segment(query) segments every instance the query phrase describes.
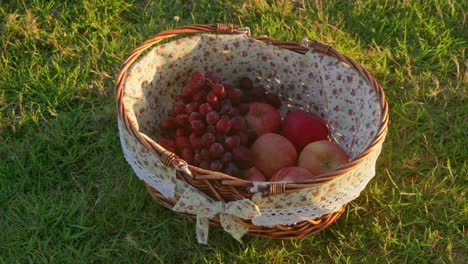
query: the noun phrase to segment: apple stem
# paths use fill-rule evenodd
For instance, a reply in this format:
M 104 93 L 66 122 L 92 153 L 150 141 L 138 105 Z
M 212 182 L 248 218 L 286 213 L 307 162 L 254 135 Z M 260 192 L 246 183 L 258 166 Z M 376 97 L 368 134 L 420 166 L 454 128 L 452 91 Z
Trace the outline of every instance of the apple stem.
M 326 168 L 329 169 L 331 169 L 333 166 L 332 167 L 333 163 L 333 162 L 326 160 L 328 161 L 324 161 L 326 162 L 324 163 Z
M 261 117 L 262 113 L 263 113 L 262 109 L 258 108 L 257 108 L 255 112 L 256 117 Z

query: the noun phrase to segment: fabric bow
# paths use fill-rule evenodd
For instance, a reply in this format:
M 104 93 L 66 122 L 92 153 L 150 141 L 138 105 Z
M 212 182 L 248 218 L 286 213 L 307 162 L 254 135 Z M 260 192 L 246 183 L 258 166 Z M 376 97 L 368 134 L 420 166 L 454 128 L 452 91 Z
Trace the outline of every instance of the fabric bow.
M 248 228 L 236 221 L 236 217 L 243 219 L 253 219 L 261 214 L 258 206 L 248 199 L 239 200 L 226 203 L 219 201 L 215 201 L 191 186 L 188 186 L 172 209 L 177 212 L 187 213 L 196 215 L 196 227 L 197 241 L 203 244 L 207 244 L 209 225 L 209 220 L 213 218 L 215 215 L 219 214 L 221 225 L 225 231 L 232 235 L 237 240 L 242 243 L 241 237 L 248 232 Z

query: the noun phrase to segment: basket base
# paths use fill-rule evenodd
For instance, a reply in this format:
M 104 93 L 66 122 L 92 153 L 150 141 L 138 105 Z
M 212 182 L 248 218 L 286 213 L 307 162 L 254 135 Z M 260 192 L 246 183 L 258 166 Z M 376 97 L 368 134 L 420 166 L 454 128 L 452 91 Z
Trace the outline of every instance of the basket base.
M 238 222 L 249 228 L 248 235 L 267 238 L 284 240 L 297 239 L 301 239 L 313 234 L 317 233 L 329 226 L 341 216 L 345 210 L 345 204 L 339 211 L 311 220 L 306 220 L 290 226 L 284 225 L 275 225 L 271 227 L 257 226 L 252 224 L 251 220 L 245 220 L 237 218 Z M 168 199 L 152 187 L 145 183 L 146 188 L 153 199 L 154 200 L 163 206 L 169 209 L 173 208 L 177 201 L 176 199 Z M 210 226 L 215 227 L 221 227 L 218 216 L 210 220 Z M 196 215 L 181 213 L 176 213 L 193 220 L 196 219 Z

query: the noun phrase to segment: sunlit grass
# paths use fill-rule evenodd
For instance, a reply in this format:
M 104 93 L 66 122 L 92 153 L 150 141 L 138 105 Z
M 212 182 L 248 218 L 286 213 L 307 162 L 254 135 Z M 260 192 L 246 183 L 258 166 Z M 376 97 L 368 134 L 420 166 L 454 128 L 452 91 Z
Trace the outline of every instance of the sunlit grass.
M 467 5 L 465 1 L 269 1 L 261 0 L 239 1 L 79 1 L 7 1 L 0 6 L 0 260 L 5 263 L 145 262 L 168 263 L 341 263 L 466 263 L 468 248 L 466 233 L 468 210 L 466 203 L 468 146 L 468 78 L 466 49 L 468 45 Z M 304 37 L 319 40 L 330 45 L 364 65 L 376 78 L 385 90 L 390 107 L 389 133 L 377 165 L 377 174 L 358 199 L 352 202 L 339 220 L 321 233 L 299 241 L 280 241 L 248 237 L 240 244 L 221 230 L 210 229 L 209 246 L 197 245 L 193 223 L 154 203 L 123 157 L 118 138 L 113 90 L 114 80 L 124 59 L 136 45 L 159 31 L 186 24 L 231 22 L 250 27 L 254 35 L 267 35 L 279 39 L 299 42 Z

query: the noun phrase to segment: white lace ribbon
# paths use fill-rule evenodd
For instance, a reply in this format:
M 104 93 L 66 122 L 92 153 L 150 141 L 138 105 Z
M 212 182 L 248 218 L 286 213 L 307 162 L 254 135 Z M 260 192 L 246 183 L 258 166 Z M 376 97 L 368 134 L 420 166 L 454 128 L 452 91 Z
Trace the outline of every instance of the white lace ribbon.
M 237 240 L 241 242 L 241 237 L 248 232 L 248 228 L 236 221 L 236 218 L 246 219 L 251 219 L 260 216 L 260 211 L 257 205 L 248 199 L 246 199 L 224 203 L 220 201 L 215 201 L 194 188 L 189 185 L 172 209 L 177 212 L 187 213 L 192 214 L 197 216 L 196 227 L 197 239 L 199 243 L 206 244 L 208 238 L 209 222 L 214 216 L 219 215 L 221 225 L 225 231 L 232 235 Z

